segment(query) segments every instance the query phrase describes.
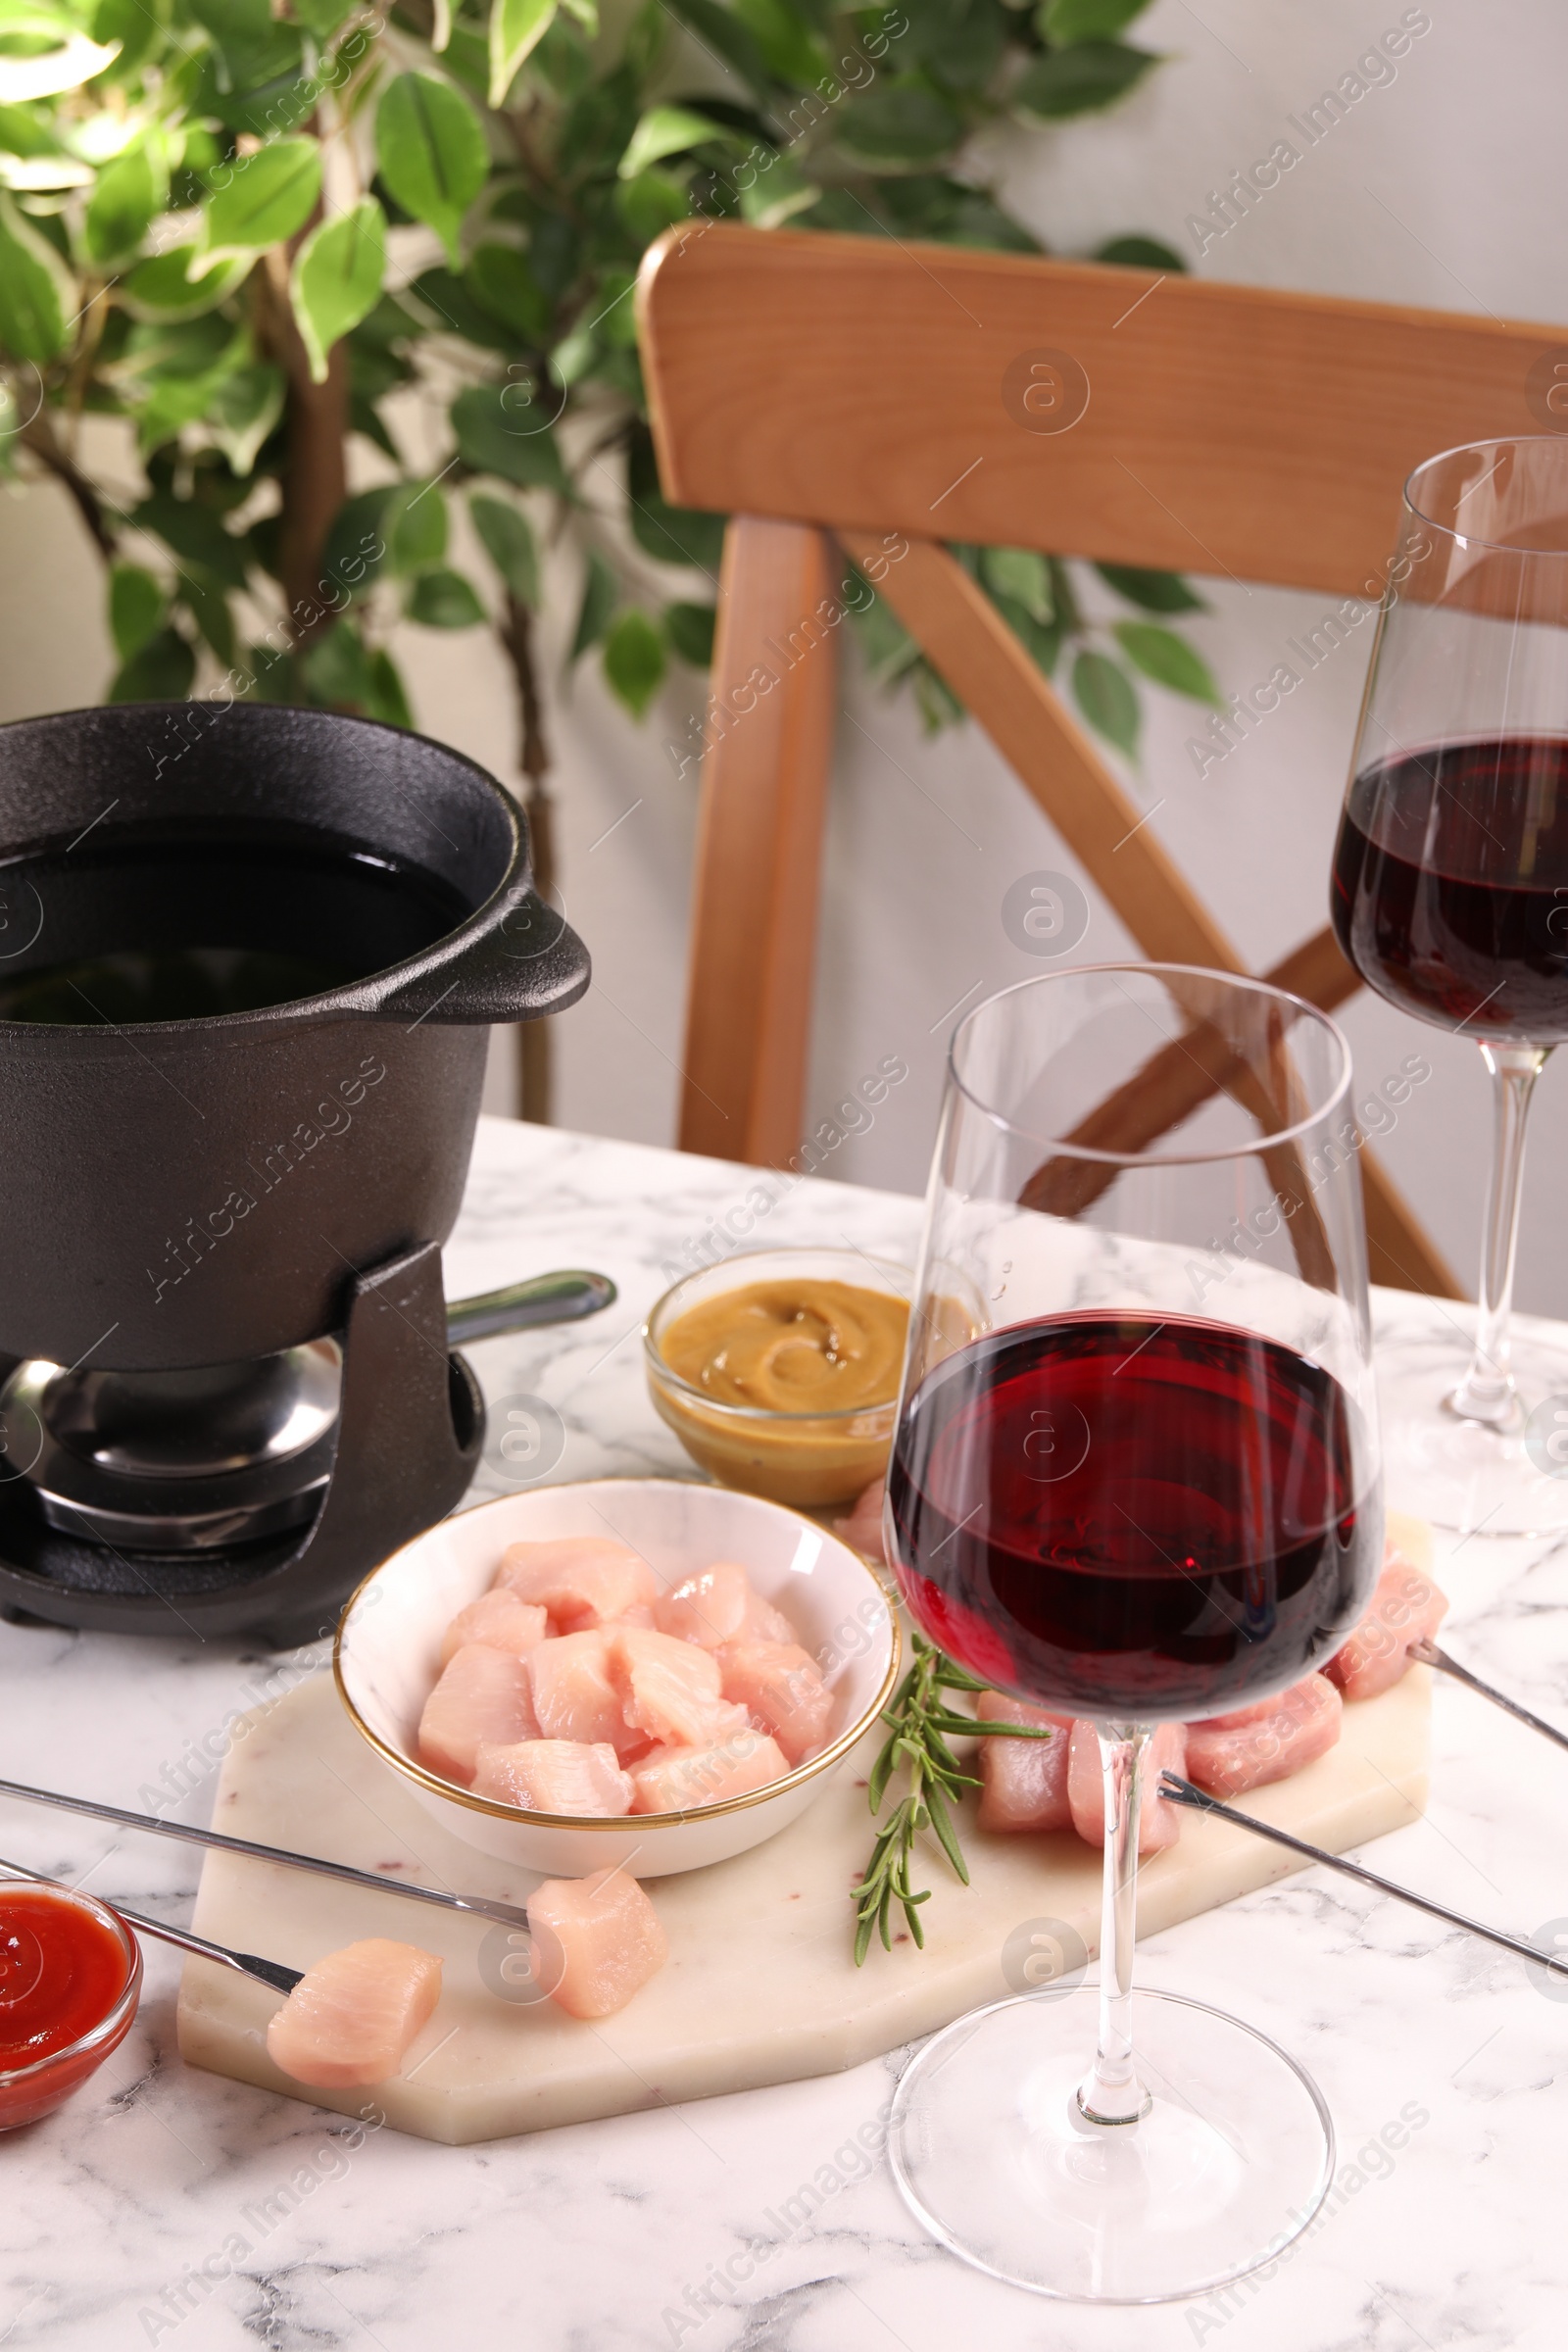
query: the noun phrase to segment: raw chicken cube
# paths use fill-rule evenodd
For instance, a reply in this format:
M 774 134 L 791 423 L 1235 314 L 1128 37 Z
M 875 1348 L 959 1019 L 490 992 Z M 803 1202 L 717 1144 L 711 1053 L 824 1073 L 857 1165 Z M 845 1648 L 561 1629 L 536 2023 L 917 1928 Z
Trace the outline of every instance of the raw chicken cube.
M 569 1740 L 542 1740 L 508 1745 L 484 1743 L 478 1751 L 472 1793 L 541 1813 L 618 1817 L 630 1811 L 635 1791 L 631 1781 L 619 1766 L 613 1746 L 607 1742 L 588 1744 Z
M 1159 1775 L 1164 1769 L 1185 1777 L 1185 1724 L 1167 1723 L 1157 1726 L 1146 1751 L 1140 1818 L 1139 1854 L 1146 1855 L 1174 1843 L 1181 1833 L 1180 1809 L 1157 1793 Z M 1104 1845 L 1103 1788 L 1099 1739 L 1090 1721 L 1075 1720 L 1069 1742 L 1068 1793 L 1072 1822 L 1079 1836 L 1093 1845 Z
M 744 1642 L 725 1645 L 715 1654 L 722 1671 L 722 1695 L 744 1707 L 753 1721 L 771 1734 L 792 1766 L 805 1760 L 824 1744 L 833 1709 L 833 1698 L 814 1660 L 796 1643 Z
M 632 1811 L 637 1814 L 688 1810 L 756 1790 L 785 1776 L 790 1767 L 772 1737 L 745 1728 L 705 1748 L 657 1748 L 648 1758 L 630 1767 L 635 1790 Z
M 795 1642 L 796 1630 L 784 1616 L 754 1592 L 745 1570 L 733 1562 L 719 1562 L 690 1577 L 655 1600 L 656 1623 L 663 1633 L 708 1649 L 742 1641 Z
M 1391 1545 L 1367 1614 L 1323 1670 L 1348 1702 L 1374 1698 L 1401 1679 L 1409 1667 L 1409 1645 L 1435 1634 L 1449 1605 L 1445 1594 L 1406 1557 Z
M 1340 1739 L 1343 1711 L 1341 1693 L 1323 1675 L 1313 1674 L 1268 1702 L 1187 1726 L 1185 1776 L 1215 1794 L 1230 1797 L 1289 1777 L 1330 1749 Z
M 559 1633 L 575 1633 L 622 1616 L 627 1610 L 655 1603 L 659 1586 L 651 1568 L 637 1553 L 618 1542 L 595 1538 L 570 1538 L 535 1543 L 515 1543 L 506 1549 L 495 1583 L 526 1602 L 545 1605 Z
M 298 2082 L 322 2088 L 378 2083 L 390 2078 L 438 2004 L 443 1962 L 432 1954 L 400 1941 L 370 1937 L 329 1954 L 309 1969 L 269 2023 L 267 2049 L 275 2066 Z
M 586 1744 L 609 1742 L 620 1756 L 642 1744 L 647 1735 L 625 1722 L 622 1697 L 612 1677 L 610 1661 L 613 1635 L 601 1628 L 549 1640 L 530 1655 L 529 1668 L 539 1731 L 532 1736 Z
M 508 1590 L 492 1589 L 465 1607 L 451 1621 L 443 1638 L 441 1660 L 443 1668 L 463 1645 L 477 1643 L 524 1656 L 548 1636 L 548 1615 L 543 1606 L 525 1603 Z
M 656 1742 L 685 1747 L 707 1746 L 746 1724 L 745 1709 L 723 1703 L 719 1663 L 714 1655 L 693 1644 L 657 1631 L 617 1628 L 609 1646 L 610 1673 L 620 1694 L 627 1728 L 642 1732 Z
M 1049 1713 L 993 1689 L 976 1698 L 975 1710 L 979 1718 L 1052 1728 L 1054 1737 L 1046 1740 L 991 1737 L 980 1741 L 979 1760 L 983 1786 L 978 1808 L 979 1827 L 998 1832 L 1054 1831 L 1073 1826 L 1068 1793 L 1068 1766 L 1072 1719 Z
M 622 1869 L 601 1871 L 581 1880 L 545 1881 L 528 1899 L 529 1924 L 535 1946 L 538 1979 L 561 2007 L 578 2018 L 601 2018 L 618 2011 L 663 1965 L 669 1951 L 664 1932 L 643 1887 Z
M 510 1744 L 541 1736 L 530 1693 L 530 1668 L 526 1661 L 509 1651 L 476 1642 L 459 1648 L 444 1669 L 423 1708 L 418 1731 L 418 1758 L 430 1770 L 466 1786 L 471 1780 L 480 1742 Z

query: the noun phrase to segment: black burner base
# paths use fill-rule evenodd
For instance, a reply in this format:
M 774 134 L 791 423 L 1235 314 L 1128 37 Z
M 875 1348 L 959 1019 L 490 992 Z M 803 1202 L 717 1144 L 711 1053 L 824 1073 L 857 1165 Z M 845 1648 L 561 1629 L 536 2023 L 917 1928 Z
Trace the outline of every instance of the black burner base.
M 320 1507 L 308 1527 L 231 1549 L 153 1555 L 73 1539 L 47 1527 L 33 1493 L 21 1479 L 0 1484 L 0 1616 L 90 1630 L 169 1636 L 248 1634 L 274 1647 L 292 1647 L 332 1633 L 342 1602 L 374 1565 L 456 1507 L 469 1484 L 484 1436 L 484 1409 L 478 1386 L 463 1356 L 448 1351 L 439 1248 L 431 1243 L 348 1282 L 342 1326 L 343 1375 L 335 1460 Z

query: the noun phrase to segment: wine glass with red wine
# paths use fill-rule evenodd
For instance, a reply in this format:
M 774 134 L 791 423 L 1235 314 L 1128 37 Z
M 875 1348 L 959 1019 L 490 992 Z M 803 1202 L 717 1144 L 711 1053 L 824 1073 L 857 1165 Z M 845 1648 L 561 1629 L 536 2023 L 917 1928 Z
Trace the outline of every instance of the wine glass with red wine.
M 1098 1996 L 1051 1980 L 963 2019 L 928 2043 L 902 2078 L 890 2142 L 896 2178 L 915 2212 L 950 2248 L 991 2274 L 1043 2294 L 1108 2303 L 1154 2302 L 1210 2289 L 1273 2258 L 1312 2218 L 1331 2179 L 1333 2134 L 1315 2085 L 1263 2033 L 1181 1994 L 1131 1990 L 1140 1825 L 1157 1840 L 1176 1825 L 1150 1755 L 1158 1728 L 1262 1706 L 1327 1661 L 1366 1606 L 1382 1558 L 1382 1508 L 1358 1163 L 1334 1144 L 1348 1114 L 1351 1065 L 1341 1032 L 1317 1010 L 1262 983 L 1178 967 L 1126 964 L 1052 972 L 983 1003 L 956 1031 L 935 1154 L 885 1515 L 890 1556 L 916 1625 L 992 1688 L 1065 1719 L 1090 1718 L 1097 1732 L 1105 1822 Z M 1068 1832 L 1046 1849 L 1067 1887 L 1084 1848 Z M 1039 1921 L 1039 1949 L 1071 1948 L 1072 1921 Z
M 1568 1037 L 1568 441 L 1545 436 L 1471 444 L 1437 456 L 1411 474 L 1378 631 L 1335 859 L 1332 894 L 1334 927 L 1344 952 L 1376 993 L 1424 1021 L 1476 1042 L 1494 1084 L 1494 1141 L 1473 1340 L 1456 1313 L 1442 1337 L 1380 1351 L 1389 1478 L 1396 1503 L 1417 1494 L 1423 1514 L 1449 1528 L 1497 1534 L 1550 1533 L 1568 1526 L 1568 1356 L 1509 1335 L 1527 1115 L 1534 1088 L 1552 1048 Z

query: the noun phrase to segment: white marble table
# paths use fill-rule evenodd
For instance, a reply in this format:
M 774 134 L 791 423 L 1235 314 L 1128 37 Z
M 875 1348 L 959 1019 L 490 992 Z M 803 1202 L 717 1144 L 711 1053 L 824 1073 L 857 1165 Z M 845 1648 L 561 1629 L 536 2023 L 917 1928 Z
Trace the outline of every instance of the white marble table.
M 1223 2338 L 1225 2352 L 1414 2352 L 1421 2345 L 1556 2352 L 1568 2265 L 1561 2186 L 1568 2121 L 1568 2008 L 1510 1957 L 1315 1871 L 1154 1938 L 1139 1950 L 1144 1980 L 1230 2006 L 1300 2056 L 1325 2089 L 1339 2130 L 1341 2171 L 1328 2216 L 1289 2262 L 1212 2302 L 1108 2315 L 1050 2305 L 983 2279 L 925 2241 L 865 2146 L 890 2096 L 898 2055 L 847 2075 L 500 2143 L 453 2150 L 376 2132 L 348 2147 L 337 2118 L 181 2067 L 173 2037 L 174 1955 L 150 1947 L 147 1993 L 135 2031 L 92 2085 L 51 2120 L 0 2143 L 0 2349 L 106 2348 L 176 2341 L 180 2352 L 423 2351 L 451 2341 L 529 2352 L 1163 2352 Z M 621 1286 L 617 1307 L 585 1327 L 482 1343 L 471 1353 L 490 1397 L 534 1392 L 559 1407 L 567 1435 L 556 1477 L 683 1471 L 685 1460 L 645 1400 L 635 1330 L 671 1264 L 732 1206 L 755 1219 L 756 1240 L 838 1243 L 907 1254 L 919 1204 L 828 1183 L 802 1183 L 759 1218 L 747 1170 L 488 1120 L 446 1270 L 451 1297 L 566 1262 L 602 1267 Z M 199 1743 L 234 1707 L 254 1703 L 278 1662 L 234 1644 L 120 1640 L 0 1625 L 0 1770 L 131 1800 L 170 1767 L 189 1776 L 186 1818 L 203 1819 L 212 1780 Z M 1460 1908 L 1528 1934 L 1568 1911 L 1568 1758 L 1449 1685 L 1436 1692 L 1436 1766 L 1429 1817 L 1378 1844 L 1377 1865 Z M 1475 1540 L 1439 1548 L 1454 1650 L 1544 1712 L 1568 1721 L 1568 1547 Z M 179 1918 L 195 1878 L 185 1853 L 5 1805 L 0 1851 Z M 1419 1329 L 1430 1308 L 1389 1293 L 1378 1307 L 1388 1329 Z M 1412 2128 L 1396 2155 L 1374 2146 L 1400 2114 Z

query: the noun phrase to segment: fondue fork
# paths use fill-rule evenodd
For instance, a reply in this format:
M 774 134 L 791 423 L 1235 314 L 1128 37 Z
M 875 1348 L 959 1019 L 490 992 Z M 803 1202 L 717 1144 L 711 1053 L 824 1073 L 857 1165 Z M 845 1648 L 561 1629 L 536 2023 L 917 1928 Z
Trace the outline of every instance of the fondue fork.
M 1568 1748 L 1568 1736 L 1458 1663 L 1427 1637 L 1409 1644 L 1408 1654 L 1413 1660 L 1446 1674 L 1561 1747 Z
M 303 1973 L 256 1955 L 237 1951 L 186 1931 L 141 1914 L 112 1898 L 100 1898 L 120 1919 L 140 1933 L 262 1982 L 273 1989 L 288 1994 L 301 1982 Z M 0 1856 L 0 1871 L 42 1885 L 58 1886 L 65 1892 L 74 1891 L 64 1883 Z
M 0 1779 L 0 1793 L 173 1839 L 343 1881 L 370 1890 L 478 1916 L 526 1932 L 528 1921 L 526 1910 L 494 1898 L 451 1892 L 402 1882 L 345 1864 L 127 1810 L 91 1799 L 73 1796 Z
M 1549 1953 L 1434 1901 L 1340 1855 L 1319 1847 L 1227 1804 L 1167 1770 L 1160 1775 L 1158 1793 L 1172 1803 L 1223 1820 L 1346 1876 L 1547 1970 L 1562 1983 L 1568 1984 L 1568 1958 L 1559 1953 Z

